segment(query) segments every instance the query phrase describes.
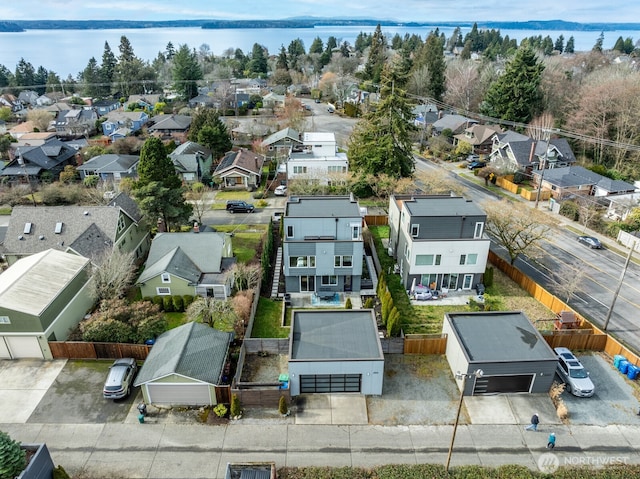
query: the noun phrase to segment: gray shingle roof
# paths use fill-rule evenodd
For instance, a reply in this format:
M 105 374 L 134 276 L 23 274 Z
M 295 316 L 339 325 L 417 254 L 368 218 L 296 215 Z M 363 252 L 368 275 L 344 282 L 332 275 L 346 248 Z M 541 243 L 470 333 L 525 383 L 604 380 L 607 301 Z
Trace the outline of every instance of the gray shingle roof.
M 77 170 L 84 171 L 95 171 L 101 173 L 105 173 L 126 172 L 139 162 L 139 156 L 133 155 L 105 154 L 92 158 L 84 164 L 77 167 Z
M 547 169 L 544 173 L 544 181 L 560 187 L 568 187 L 586 185 L 596 185 L 610 192 L 627 192 L 634 191 L 635 187 L 630 184 L 620 180 L 612 180 L 578 165 L 574 165 L 569 167 Z M 539 176 L 541 171 L 534 171 L 533 174 Z
M 515 361 L 538 360 L 557 360 L 555 353 L 537 330 L 522 312 L 496 312 L 492 313 L 450 313 L 446 315 L 471 361 Z
M 19 153 L 26 162 L 41 167 L 42 169 L 49 170 L 73 157 L 76 152 L 76 150 L 57 139 L 52 139 L 40 146 L 26 147 L 20 147 Z M 17 159 L 11 165 L 17 164 Z
M 278 131 L 267 137 L 262 143 L 262 145 L 271 145 L 278 142 L 283 139 L 288 138 L 292 140 L 296 143 L 301 144 L 300 137 L 299 133 L 295 130 L 291 128 L 285 128 Z
M 384 359 L 379 340 L 376 322 L 371 310 L 326 310 L 324 311 L 294 311 L 292 323 L 291 361 L 300 360 L 333 359 Z
M 153 118 L 154 125 L 149 128 L 149 131 L 176 130 L 188 130 L 192 120 L 192 117 L 183 115 L 160 115 Z
M 158 337 L 138 375 L 134 384 L 137 386 L 174 374 L 212 384 L 218 384 L 233 334 L 220 331 L 203 324 L 192 322 L 166 332 Z
M 478 122 L 460 115 L 454 114 L 448 114 L 433 123 L 433 128 L 438 131 L 441 131 L 445 129 L 450 129 L 455 132 L 457 130 L 463 127 L 467 127 L 474 123 Z

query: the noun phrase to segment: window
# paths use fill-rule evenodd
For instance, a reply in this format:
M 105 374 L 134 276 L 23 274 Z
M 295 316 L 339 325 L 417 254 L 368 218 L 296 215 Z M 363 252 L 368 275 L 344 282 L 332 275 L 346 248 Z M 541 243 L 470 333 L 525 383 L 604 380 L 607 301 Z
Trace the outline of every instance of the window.
M 336 255 L 335 257 L 334 255 L 334 267 L 351 267 L 352 265 L 352 257 L 351 255 L 347 255 L 343 256 Z
M 118 222 L 117 232 L 120 233 L 126 227 L 126 223 L 125 219 L 123 215 L 120 215 Z
M 157 295 L 171 295 L 171 292 L 169 287 L 158 287 L 156 288 L 157 292 Z
M 293 169 L 293 173 L 296 174 L 303 174 L 307 173 L 307 167 L 305 166 L 294 166 Z
M 336 275 L 331 275 L 327 276 L 322 276 L 321 279 L 321 284 L 324 286 L 338 285 L 337 277 Z
M 0 316 L 0 324 L 11 324 L 10 318 L 7 316 Z
M 418 224 L 414 224 L 412 225 L 411 226 L 411 236 L 415 238 L 416 237 L 418 236 L 419 232 L 419 226 Z
M 308 292 L 315 291 L 315 277 L 313 276 L 301 276 L 300 279 L 300 291 L 303 292 Z
M 287 238 L 293 238 L 294 236 L 294 228 L 292 225 L 288 225 L 287 228 Z
M 162 281 L 162 283 L 171 283 L 170 273 L 162 273 L 161 277 Z
M 475 239 L 480 238 L 482 237 L 484 224 L 483 222 L 478 222 L 475 224 L 474 237 Z
M 426 265 L 441 265 L 441 255 L 436 255 L 430 254 L 428 255 L 416 255 L 416 259 L 415 266 Z
M 465 256 L 464 254 L 460 256 L 460 259 L 459 264 L 461 265 L 465 265 L 466 259 L 466 254 Z
M 477 262 L 477 254 L 471 254 L 467 255 L 467 260 L 466 264 L 471 265 L 475 265 Z
M 359 240 L 360 238 L 360 229 L 361 225 L 357 224 L 351 224 L 352 234 L 352 239 L 355 240 Z
M 289 266 L 292 268 L 315 268 L 315 256 L 291 256 L 289 259 Z
M 345 166 L 337 166 L 333 165 L 335 166 L 328 166 L 327 171 L 330 173 L 346 173 L 347 169 Z

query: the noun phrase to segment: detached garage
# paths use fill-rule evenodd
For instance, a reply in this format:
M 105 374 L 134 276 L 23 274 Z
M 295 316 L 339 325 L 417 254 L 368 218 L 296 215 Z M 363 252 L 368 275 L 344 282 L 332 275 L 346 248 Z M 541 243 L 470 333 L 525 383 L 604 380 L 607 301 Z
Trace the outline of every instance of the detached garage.
M 292 320 L 289 357 L 289 373 L 291 396 L 309 393 L 358 393 L 368 395 L 381 395 L 384 372 L 384 359 L 378 335 L 376 320 L 372 310 L 341 310 L 294 311 Z
M 228 356 L 229 345 L 233 337 L 232 333 L 222 332 L 200 323 L 192 322 L 166 332 L 159 336 L 143 365 L 133 386 L 141 386 L 144 400 L 148 404 L 194 406 L 216 405 L 216 385 L 221 384 L 221 378 Z
M 476 313 L 446 313 L 442 332 L 448 335 L 446 353 L 447 359 L 454 375 L 458 373 L 466 374 L 469 379 L 464 382 L 465 388 L 464 395 L 472 395 L 506 393 L 544 393 L 549 391 L 554 378 L 557 362 L 557 358 L 553 350 L 522 312 L 480 312 Z M 483 373 L 481 377 L 474 377 L 473 372 L 480 369 Z M 457 379 L 459 389 L 463 383 L 462 379 Z

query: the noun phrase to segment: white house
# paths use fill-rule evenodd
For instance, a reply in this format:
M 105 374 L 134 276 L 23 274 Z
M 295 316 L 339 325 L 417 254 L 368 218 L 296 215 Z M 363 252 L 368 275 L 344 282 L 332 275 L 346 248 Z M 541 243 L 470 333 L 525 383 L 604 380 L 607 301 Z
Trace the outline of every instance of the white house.
M 348 172 L 348 159 L 345 153 L 338 153 L 335 134 L 328 132 L 304 132 L 301 148 L 296 149 L 291 153 L 287 162 L 287 179 L 292 180 L 298 179 L 310 181 L 321 184 L 327 184 Z

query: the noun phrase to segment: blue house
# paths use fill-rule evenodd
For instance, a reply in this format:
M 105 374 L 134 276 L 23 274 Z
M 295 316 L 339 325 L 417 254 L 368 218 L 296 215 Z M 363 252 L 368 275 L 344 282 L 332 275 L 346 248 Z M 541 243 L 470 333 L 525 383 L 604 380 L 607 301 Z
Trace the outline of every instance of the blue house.
M 136 112 L 131 112 L 113 111 L 106 115 L 107 120 L 102 123 L 103 134 L 112 138 L 112 141 L 122 138 L 141 129 L 147 122 L 149 118 L 148 114 L 142 111 Z
M 100 116 L 104 116 L 110 112 L 116 110 L 121 107 L 120 101 L 113 99 L 104 99 L 106 100 L 101 100 L 93 102 L 92 106 L 98 114 Z

